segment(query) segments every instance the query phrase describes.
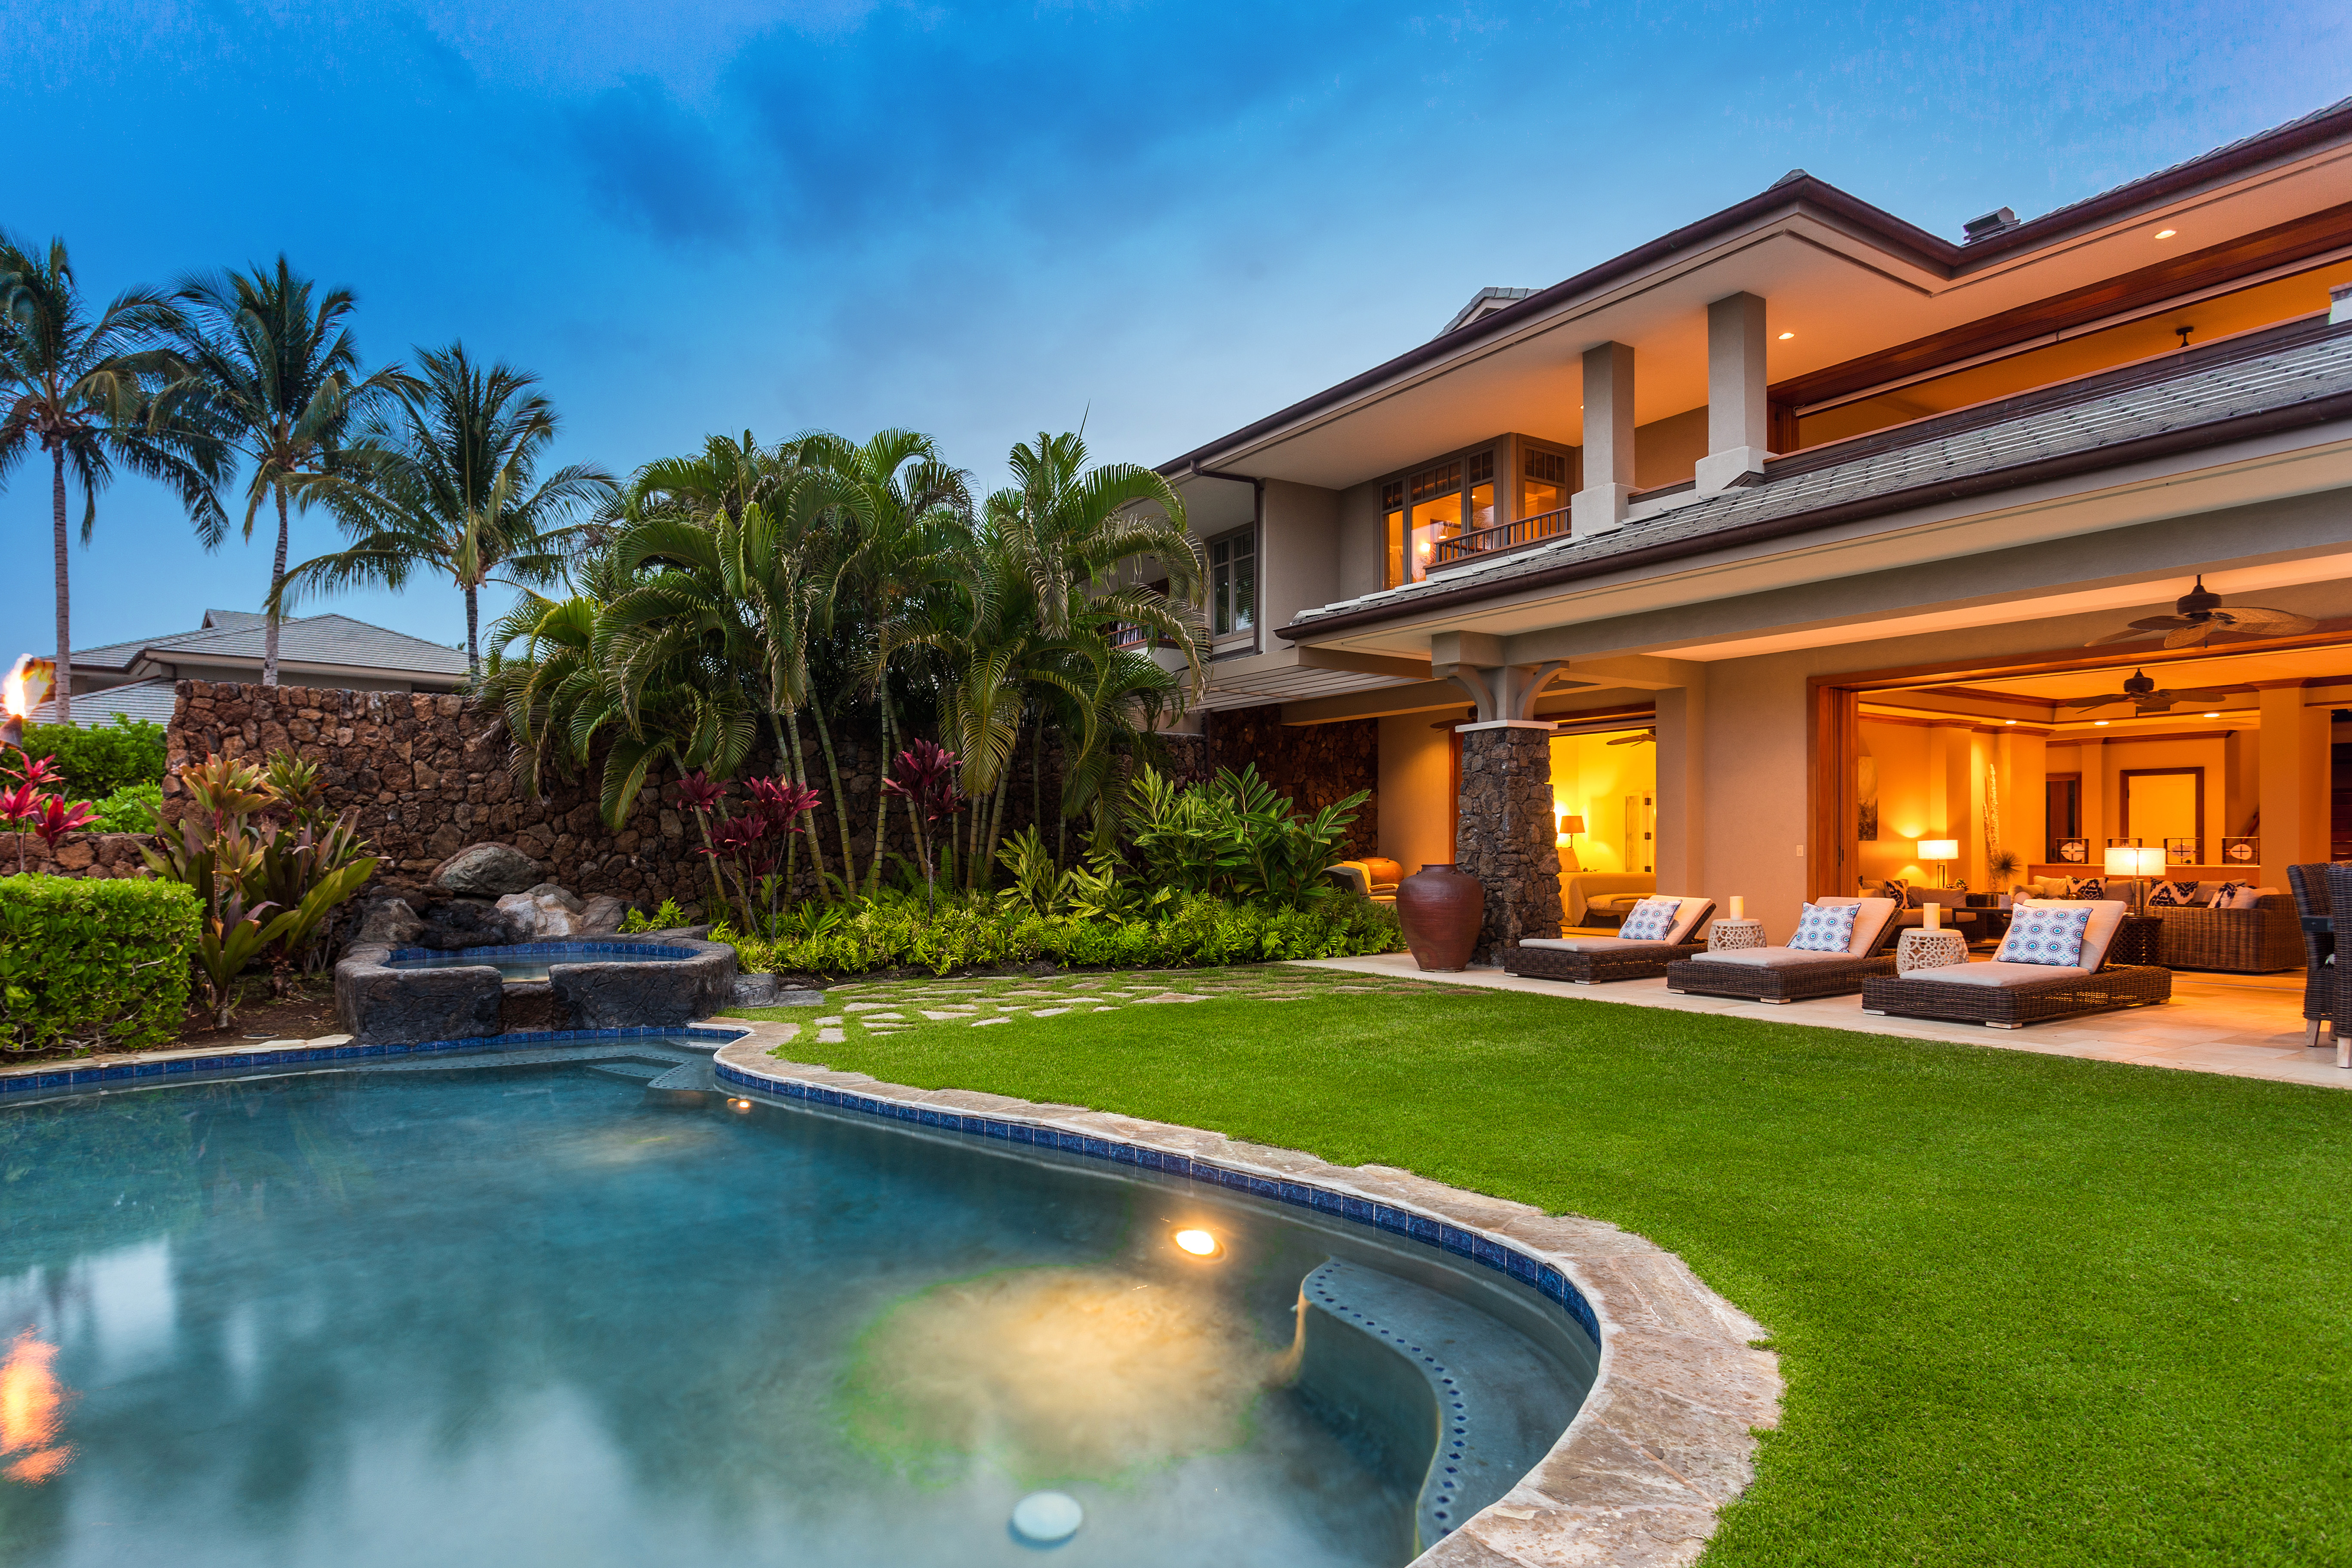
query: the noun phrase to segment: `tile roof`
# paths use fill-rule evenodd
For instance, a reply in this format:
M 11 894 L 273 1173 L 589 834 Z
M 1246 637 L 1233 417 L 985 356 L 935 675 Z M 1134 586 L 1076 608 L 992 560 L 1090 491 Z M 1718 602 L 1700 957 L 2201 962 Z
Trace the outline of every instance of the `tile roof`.
M 175 707 L 175 682 L 161 679 L 138 682 L 98 691 L 79 693 L 74 698 L 71 722 L 78 728 L 98 728 L 110 725 L 118 712 L 133 721 L 168 726 Z M 29 721 L 37 724 L 56 722 L 54 699 L 37 706 Z
M 360 668 L 390 673 L 457 679 L 467 673 L 463 652 L 336 614 L 289 619 L 280 624 L 280 662 Z M 260 614 L 212 610 L 206 612 L 207 628 L 75 651 L 74 661 L 79 669 L 127 668 L 143 656 L 171 664 L 173 655 L 257 661 L 263 657 L 267 621 Z
M 1511 594 L 1520 579 L 1587 562 L 1604 571 L 1610 558 L 1678 543 L 1703 550 L 1708 536 L 1831 510 L 1860 501 L 1981 479 L 2055 458 L 2095 457 L 2102 448 L 2352 393 L 2352 329 L 2304 321 L 2241 342 L 2217 343 L 2153 365 L 2134 366 L 1981 408 L 1924 420 L 1906 429 L 1858 438 L 1816 453 L 1794 454 L 1769 466 L 1763 481 L 1657 510 L 1637 497 L 1633 518 L 1618 530 L 1580 539 L 1563 535 L 1530 548 L 1474 559 L 1418 582 L 1304 611 L 1293 624 L 1303 634 L 1335 617 L 1376 618 L 1384 611 L 1402 615 L 1442 595 L 1451 603 L 1464 590 Z

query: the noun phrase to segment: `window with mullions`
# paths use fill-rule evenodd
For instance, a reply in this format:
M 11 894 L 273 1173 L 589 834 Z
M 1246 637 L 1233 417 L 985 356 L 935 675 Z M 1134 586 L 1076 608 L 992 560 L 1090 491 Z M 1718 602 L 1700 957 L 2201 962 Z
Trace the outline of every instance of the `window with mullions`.
M 1568 460 L 1565 454 L 1531 447 L 1525 449 L 1517 518 L 1534 518 L 1565 508 L 1568 504 Z
M 1248 635 L 1255 627 L 1255 569 L 1253 531 L 1245 530 L 1212 542 L 1209 546 L 1211 626 L 1213 638 Z
M 1382 485 L 1382 510 L 1387 546 L 1387 586 L 1423 578 L 1434 563 L 1441 542 L 1495 526 L 1496 520 L 1494 452 L 1489 449 L 1428 467 L 1404 479 Z

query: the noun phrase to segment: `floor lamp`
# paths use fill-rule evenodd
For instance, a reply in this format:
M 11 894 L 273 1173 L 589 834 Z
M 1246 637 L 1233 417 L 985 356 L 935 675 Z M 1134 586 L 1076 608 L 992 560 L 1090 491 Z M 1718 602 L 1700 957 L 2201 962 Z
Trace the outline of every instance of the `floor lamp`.
M 2167 869 L 2167 854 L 2162 845 L 2155 847 L 2111 846 L 2105 850 L 2104 869 L 2108 876 L 2127 878 L 2133 879 L 2135 912 L 2144 912 L 2146 894 L 2145 878 L 2161 877 Z

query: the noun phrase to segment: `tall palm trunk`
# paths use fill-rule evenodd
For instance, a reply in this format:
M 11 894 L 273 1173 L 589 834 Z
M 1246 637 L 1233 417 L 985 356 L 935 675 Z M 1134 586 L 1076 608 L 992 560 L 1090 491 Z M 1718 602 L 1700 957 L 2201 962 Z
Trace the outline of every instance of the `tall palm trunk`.
M 277 595 L 282 587 L 286 571 L 289 537 L 289 507 L 283 486 L 277 489 L 278 531 L 271 578 L 271 596 L 265 635 L 265 653 L 262 685 L 272 689 L 279 684 L 278 670 L 280 613 Z
M 812 868 L 816 879 L 819 893 L 828 905 L 834 901 L 833 890 L 825 879 L 827 868 L 821 836 L 816 830 L 814 813 L 804 811 L 802 815 L 802 832 L 793 836 L 793 840 L 805 837 L 808 841 Z M 806 785 L 806 778 L 796 708 L 785 710 L 784 718 L 789 735 L 790 759 L 788 775 L 793 784 Z M 788 860 L 796 846 L 796 842 L 787 842 Z M 788 873 L 786 887 L 791 886 Z
M 848 885 L 855 878 L 854 852 L 846 811 L 846 800 L 843 792 L 836 757 L 824 713 L 824 702 L 820 700 L 812 703 L 812 710 L 829 782 L 831 802 L 840 838 L 845 893 L 855 892 Z
M 887 779 L 895 750 L 895 716 L 887 684 L 887 674 L 880 688 L 881 726 L 881 748 L 879 775 L 877 782 L 877 802 L 873 844 L 869 865 L 867 889 L 869 893 L 878 891 L 884 854 L 889 793 L 880 785 Z
M 56 590 L 56 681 L 53 699 L 53 721 L 60 724 L 70 723 L 72 670 L 69 626 L 68 539 L 64 447 L 60 445 L 53 447 L 53 528 Z
M 478 640 L 478 585 L 468 583 L 464 589 L 467 622 L 467 650 L 468 660 L 469 679 L 479 680 Z M 272 635 L 274 640 L 275 629 L 273 623 Z

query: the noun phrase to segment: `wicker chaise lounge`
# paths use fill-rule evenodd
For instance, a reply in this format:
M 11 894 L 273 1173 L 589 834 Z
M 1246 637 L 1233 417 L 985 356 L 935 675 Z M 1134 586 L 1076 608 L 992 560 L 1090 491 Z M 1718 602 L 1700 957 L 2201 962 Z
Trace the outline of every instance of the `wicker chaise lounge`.
M 1900 904 L 1891 898 L 1831 898 L 1817 900 L 1819 907 L 1859 905 L 1851 941 L 1843 953 L 1769 946 L 1709 953 L 1670 963 L 1664 972 L 1669 991 L 1783 1004 L 1807 998 L 1847 994 L 1861 989 L 1867 977 L 1892 973 L 1895 963 L 1888 949 L 1896 934 Z
M 2015 1028 L 2060 1018 L 2169 1001 L 2172 973 L 2157 965 L 2107 963 L 2124 926 L 2126 905 L 2119 900 L 2086 901 L 2092 914 L 2084 933 L 2079 964 L 2068 966 L 1995 961 L 1919 970 L 1867 980 L 1863 988 L 1863 1011 L 1868 1014 L 1979 1024 L 1996 1028 Z M 2020 900 L 2019 909 L 2085 907 L 2085 901 Z
M 1611 936 L 1571 934 L 1553 939 L 1533 938 L 1502 951 L 1503 968 L 1513 974 L 1584 984 L 1647 977 L 1662 973 L 1672 961 L 1706 950 L 1704 942 L 1693 940 L 1715 910 L 1712 900 L 1702 897 L 1681 897 L 1673 926 L 1662 940 L 1646 941 Z

